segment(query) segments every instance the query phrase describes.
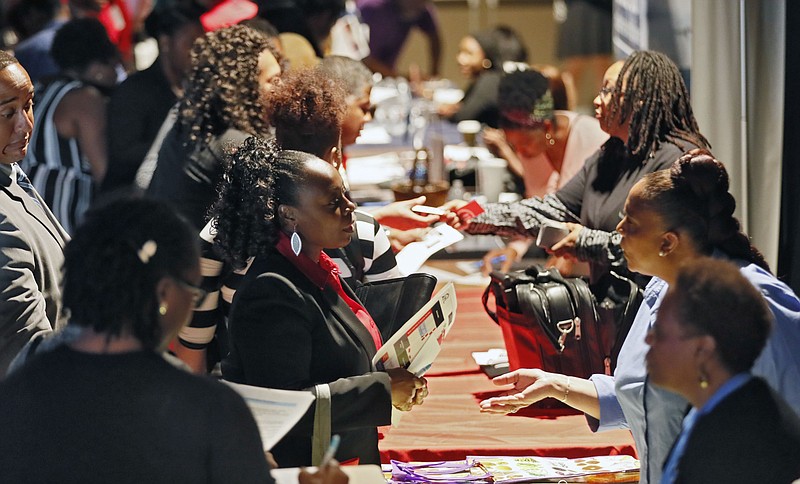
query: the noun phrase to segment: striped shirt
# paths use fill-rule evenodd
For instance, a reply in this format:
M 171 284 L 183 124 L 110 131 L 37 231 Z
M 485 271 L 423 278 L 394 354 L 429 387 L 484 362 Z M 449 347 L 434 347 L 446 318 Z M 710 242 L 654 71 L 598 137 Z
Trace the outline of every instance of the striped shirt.
M 94 189 L 90 166 L 85 156 L 81 151 L 77 138 L 64 138 L 59 135 L 53 118 L 58 105 L 66 94 L 83 86 L 81 82 L 67 79 L 58 79 L 47 85 L 42 95 L 37 93 L 37 101 L 34 107 L 34 117 L 37 121 L 34 125 L 29 149 L 21 165 L 36 189 L 50 208 L 67 233 L 72 233 L 92 201 Z
M 218 324 L 225 323 L 236 291 L 253 260 L 249 259 L 244 268 L 234 269 L 224 261 L 214 246 L 216 232 L 213 226 L 214 220 L 210 220 L 200 233 L 201 243 L 201 273 L 203 277 L 202 287 L 210 292 L 203 305 L 195 310 L 190 324 L 183 328 L 179 335 L 181 343 L 188 348 L 197 349 L 204 349 L 213 338 Z M 356 287 L 360 282 L 382 280 L 401 277 L 388 237 L 382 228 L 372 216 L 356 210 L 355 234 L 357 234 L 345 248 L 324 250 L 340 269 L 342 278 L 352 287 Z

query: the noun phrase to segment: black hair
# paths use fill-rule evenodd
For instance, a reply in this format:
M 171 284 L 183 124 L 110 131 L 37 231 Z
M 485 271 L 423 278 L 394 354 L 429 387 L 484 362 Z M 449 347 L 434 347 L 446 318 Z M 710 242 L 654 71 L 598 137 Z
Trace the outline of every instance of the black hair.
M 269 128 L 265 119 L 258 77 L 258 57 L 265 50 L 269 50 L 279 63 L 282 59 L 271 40 L 263 33 L 242 25 L 235 25 L 207 33 L 194 42 L 191 54 L 192 65 L 184 95 L 180 100 L 176 125 L 186 145 L 193 147 L 190 156 L 195 157 L 208 145 L 213 138 L 230 127 L 252 134 L 265 135 Z
M 610 116 L 614 119 L 619 119 L 622 123 L 630 117 L 629 137 L 627 143 L 628 151 L 638 159 L 643 159 L 657 150 L 662 142 L 669 140 L 675 142 L 681 140 L 700 148 L 706 148 L 710 146 L 705 137 L 701 134 L 690 103 L 690 96 L 678 67 L 664 54 L 653 51 L 636 51 L 626 59 L 619 73 L 612 98 Z
M 7 16 L 8 23 L 17 33 L 22 40 L 35 34 L 48 23 L 55 18 L 61 6 L 61 0 L 19 0 L 8 9 Z
M 767 341 L 772 322 L 772 315 L 763 296 L 740 272 L 738 268 L 729 262 L 705 257 L 680 267 L 675 284 L 670 286 L 670 292 L 675 299 L 673 307 L 679 324 L 700 334 L 712 336 L 716 342 L 716 348 L 722 363 L 732 374 L 748 371 L 760 354 Z
M 769 265 L 758 249 L 752 245 L 747 235 L 742 232 L 740 222 L 733 216 L 736 202 L 729 190 L 729 179 L 725 166 L 706 150 L 693 150 L 680 158 L 668 169 L 646 175 L 643 179 L 642 199 L 649 208 L 659 214 L 671 231 L 681 229 L 690 236 L 693 242 L 701 252 L 710 255 L 714 248 L 721 250 L 731 257 L 745 260 L 755 264 L 769 271 Z
M 120 58 L 115 45 L 110 41 L 105 27 L 95 18 L 77 18 L 69 21 L 58 29 L 54 37 L 50 55 L 62 71 L 73 70 L 81 73 L 93 62 L 107 63 Z
M 198 5 L 193 3 L 178 2 L 174 4 L 168 4 L 161 6 L 156 6 L 145 20 L 144 25 L 145 32 L 151 37 L 158 39 L 160 35 L 172 36 L 182 28 L 187 25 L 201 25 L 201 15 L 206 11 Z
M 270 38 L 277 38 L 279 35 L 279 31 L 269 21 L 262 17 L 257 16 L 246 19 L 239 22 L 239 25 L 243 25 L 261 32 Z
M 140 341 L 145 348 L 154 349 L 160 344 L 163 336 L 159 322 L 157 284 L 163 277 L 170 276 L 183 278 L 185 273 L 197 266 L 199 259 L 196 231 L 170 207 L 160 201 L 128 198 L 115 200 L 90 210 L 66 247 L 63 278 L 63 304 L 70 311 L 71 324 L 89 328 L 112 337 L 130 333 Z
M 305 163 L 319 159 L 312 154 L 290 150 L 280 150 L 274 141 L 268 141 L 258 137 L 248 137 L 232 156 L 226 168 L 226 183 L 221 185 L 219 198 L 211 209 L 211 216 L 214 220 L 216 235 L 215 244 L 225 259 L 238 268 L 244 267 L 248 259 L 268 252 L 278 240 L 280 227 L 278 208 L 282 204 L 297 205 L 300 188 L 306 182 Z
M 498 91 L 498 109 L 501 115 L 499 123 L 501 127 L 508 128 L 518 127 L 521 120 L 527 120 L 533 112 L 538 102 L 548 93 L 550 85 L 548 78 L 538 71 L 532 70 L 515 71 L 504 75 L 500 81 Z M 552 107 L 550 117 L 552 117 Z
M 484 52 L 485 57 L 491 62 L 490 70 L 503 71 L 503 63 L 508 61 L 515 62 L 527 62 L 528 55 L 527 50 L 523 42 L 519 36 L 514 30 L 507 26 L 498 26 L 488 30 L 470 34 L 479 44 Z

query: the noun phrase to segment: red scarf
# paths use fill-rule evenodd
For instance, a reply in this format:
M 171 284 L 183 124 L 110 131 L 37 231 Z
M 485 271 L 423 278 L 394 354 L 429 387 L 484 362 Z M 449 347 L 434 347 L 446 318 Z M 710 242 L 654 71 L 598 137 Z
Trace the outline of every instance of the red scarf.
M 377 349 L 382 346 L 381 334 L 376 324 L 364 307 L 345 292 L 339 277 L 340 271 L 338 267 L 327 254 L 321 251 L 319 262 L 315 262 L 302 252 L 296 257 L 291 248 L 290 238 L 281 231 L 276 249 L 310 280 L 313 284 L 322 289 L 327 286 L 332 288 L 344 301 L 369 332 Z

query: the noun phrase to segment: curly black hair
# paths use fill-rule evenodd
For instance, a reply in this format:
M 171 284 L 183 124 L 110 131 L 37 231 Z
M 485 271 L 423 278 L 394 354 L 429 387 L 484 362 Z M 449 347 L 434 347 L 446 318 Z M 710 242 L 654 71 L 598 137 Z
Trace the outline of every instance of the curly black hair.
M 149 199 L 129 199 L 112 200 L 87 212 L 85 218 L 66 247 L 63 274 L 63 303 L 70 313 L 70 323 L 112 336 L 132 333 L 147 349 L 155 349 L 164 341 L 159 318 L 156 287 L 160 279 L 170 276 L 182 278 L 200 262 L 196 231 L 171 208 L 162 202 Z M 146 245 L 153 250 L 140 253 Z
M 626 120 L 630 117 L 629 137 L 627 144 L 628 151 L 637 158 L 643 159 L 657 150 L 662 142 L 667 140 L 687 142 L 699 148 L 710 148 L 709 144 L 705 137 L 701 134 L 691 106 L 689 93 L 678 68 L 666 55 L 653 51 L 636 51 L 625 60 L 617 78 L 610 112 L 612 119 Z
M 213 138 L 231 127 L 255 135 L 265 135 L 269 128 L 265 119 L 259 80 L 258 56 L 268 49 L 280 63 L 282 59 L 273 42 L 264 34 L 246 26 L 235 25 L 208 33 L 196 40 L 191 53 L 192 65 L 184 95 L 180 102 L 176 124 L 185 144 L 193 147 L 192 156 L 196 156 Z
M 226 183 L 221 186 L 218 201 L 211 207 L 211 215 L 216 233 L 215 245 L 225 259 L 238 268 L 244 267 L 250 258 L 267 253 L 277 242 L 280 228 L 277 210 L 280 205 L 297 205 L 298 194 L 306 179 L 305 166 L 307 162 L 320 159 L 312 154 L 293 150 L 280 150 L 275 142 L 258 137 L 248 137 L 229 161 L 226 171 Z
M 69 21 L 59 28 L 54 37 L 50 53 L 53 59 L 62 71 L 73 70 L 81 73 L 93 62 L 100 62 L 105 63 L 119 59 L 119 54 L 116 48 L 109 38 L 106 29 L 96 18 L 78 18 Z
M 322 158 L 333 147 L 337 146 L 340 138 L 341 128 L 346 108 L 344 91 L 338 83 L 328 77 L 317 68 L 302 68 L 289 70 L 282 78 L 282 83 L 266 96 L 267 115 L 275 129 L 275 136 L 279 145 L 284 149 L 305 151 Z

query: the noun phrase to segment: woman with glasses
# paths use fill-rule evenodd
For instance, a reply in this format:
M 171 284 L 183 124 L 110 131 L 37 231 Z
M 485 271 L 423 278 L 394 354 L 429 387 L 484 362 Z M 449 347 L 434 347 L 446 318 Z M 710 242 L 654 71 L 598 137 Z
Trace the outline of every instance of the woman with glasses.
M 0 384 L 0 426 L 4 431 L 0 444 L 0 464 L 5 482 L 272 482 L 256 425 L 242 398 L 225 385 L 187 373 L 166 360 L 162 351 L 189 318 L 193 307 L 201 302 L 206 293 L 197 287 L 200 280 L 199 258 L 195 231 L 163 203 L 145 200 L 126 200 L 90 211 L 65 250 L 63 300 L 71 318 L 64 335 L 40 343 L 38 352 Z
M 650 51 L 636 51 L 625 60 L 613 64 L 605 73 L 602 91 L 594 98 L 595 116 L 599 121 L 601 129 L 610 136 L 609 140 L 587 160 L 581 170 L 565 185 L 553 194 L 526 199 L 510 204 L 488 204 L 484 213 L 470 220 L 464 230 L 471 234 L 490 234 L 535 237 L 544 221 L 554 220 L 568 223 L 569 234 L 549 249 L 555 255 L 572 257 L 589 263 L 591 283 L 596 294 L 604 292 L 602 288 L 610 283 L 610 269 L 627 272 L 619 245 L 619 235 L 614 232 L 626 197 L 634 183 L 646 174 L 666 168 L 684 152 L 694 148 L 707 147 L 708 143 L 700 132 L 689 102 L 689 95 L 677 66 L 663 54 Z M 534 109 L 532 113 L 523 113 L 533 120 L 538 112 Z M 457 209 L 463 202 L 455 202 L 450 205 Z M 518 120 L 525 121 L 525 115 Z

